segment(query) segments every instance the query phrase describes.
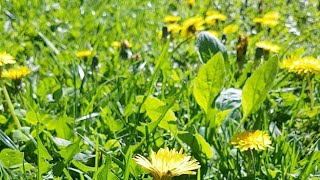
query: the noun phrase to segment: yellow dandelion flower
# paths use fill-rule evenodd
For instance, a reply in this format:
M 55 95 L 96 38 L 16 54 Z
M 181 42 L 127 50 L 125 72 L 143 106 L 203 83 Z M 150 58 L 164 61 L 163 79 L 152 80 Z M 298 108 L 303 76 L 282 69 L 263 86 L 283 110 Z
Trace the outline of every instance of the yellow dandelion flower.
M 278 50 L 282 49 L 277 45 L 267 41 L 261 41 L 259 42 L 258 43 L 257 41 L 256 46 L 263 49 L 267 51 L 276 53 L 280 51 Z
M 84 50 L 82 51 L 78 51 L 76 54 L 77 57 L 82 58 L 86 58 L 94 55 L 94 52 L 90 50 Z
M 12 56 L 9 54 L 5 52 L 0 52 L 0 66 L 2 66 L 8 64 L 13 64 L 17 61 L 14 60 L 13 56 Z
M 181 36 L 185 38 L 192 37 L 196 32 L 204 29 L 203 25 L 204 23 L 203 19 L 199 17 L 191 17 L 193 18 L 186 19 L 183 23 L 183 25 L 181 29 Z
M 186 0 L 186 2 L 191 9 L 195 4 L 195 0 Z
M 235 135 L 231 140 L 231 144 L 232 144 L 241 151 L 254 150 L 264 150 L 268 147 L 270 147 L 271 143 L 272 143 L 269 135 L 266 133 L 262 131 L 258 130 L 254 131 L 246 131 Z
M 299 58 L 293 57 L 282 61 L 280 65 L 280 67 L 286 69 L 290 72 L 292 72 L 298 74 L 306 74 L 311 73 L 316 74 L 320 73 L 320 59 L 317 59 L 313 57 L 308 56 L 308 57 Z
M 239 28 L 238 29 L 238 25 L 230 25 L 226 26 L 223 30 L 223 33 L 226 34 L 231 34 L 237 32 Z
M 165 23 L 170 24 L 175 23 L 181 20 L 182 19 L 178 16 L 165 16 L 164 21 Z
M 168 27 L 168 32 L 171 33 L 176 33 L 180 32 L 181 28 L 181 26 L 177 24 L 169 24 Z
M 212 35 L 216 36 L 214 37 L 219 37 L 219 33 L 218 32 L 213 30 L 211 30 L 207 31 Z
M 111 44 L 112 47 L 116 48 L 120 48 L 121 46 L 121 42 L 117 41 L 113 41 Z
M 261 18 L 256 18 L 252 20 L 256 23 L 257 23 L 267 26 L 271 28 L 274 27 L 278 24 L 279 24 L 280 14 L 277 12 L 269 12 L 266 14 Z
M 191 157 L 186 155 L 182 153 L 182 148 L 179 152 L 174 149 L 170 150 L 167 148 L 160 148 L 158 152 L 156 154 L 153 150 L 151 153 L 151 162 L 147 159 L 144 157 L 140 155 L 135 156 L 134 160 L 140 165 L 151 173 L 154 178 L 154 180 L 170 180 L 171 178 L 175 176 L 179 176 L 183 174 L 195 175 L 197 173 L 193 171 L 201 167 L 200 166 L 199 163 L 195 160 L 191 160 Z
M 2 77 L 14 80 L 19 80 L 21 79 L 32 72 L 28 67 L 15 67 L 17 68 L 12 68 L 6 71 L 2 72 L 1 77 Z
M 210 10 L 206 12 L 205 24 L 206 23 L 208 25 L 215 25 L 216 21 L 224 21 L 228 18 L 226 16 L 222 14 L 217 11 Z

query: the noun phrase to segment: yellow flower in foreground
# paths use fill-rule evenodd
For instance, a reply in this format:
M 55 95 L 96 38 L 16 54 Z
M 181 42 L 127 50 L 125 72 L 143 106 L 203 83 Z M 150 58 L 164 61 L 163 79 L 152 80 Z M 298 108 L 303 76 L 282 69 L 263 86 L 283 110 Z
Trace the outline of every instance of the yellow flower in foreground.
M 169 24 L 168 27 L 168 32 L 171 33 L 177 33 L 181 30 L 181 26 L 177 24 Z
M 144 157 L 140 155 L 135 155 L 137 156 L 133 159 L 140 165 L 150 172 L 154 178 L 154 180 L 169 180 L 173 177 L 175 176 L 179 176 L 183 174 L 188 174 L 193 175 L 197 173 L 193 171 L 201 167 L 200 166 L 199 163 L 195 160 L 189 160 L 192 158 L 182 153 L 182 148 L 179 152 L 174 149 L 170 150 L 167 148 L 160 148 L 158 152 L 156 153 L 152 151 L 151 154 L 150 159 L 151 157 L 151 162 L 147 159 Z
M 12 68 L 6 71 L 2 72 L 1 77 L 8 78 L 14 80 L 19 80 L 21 79 L 32 72 L 29 68 L 25 67 L 15 67 L 17 68 Z
M 193 36 L 196 32 L 204 29 L 203 25 L 204 23 L 203 19 L 199 17 L 191 17 L 193 18 L 186 19 L 183 23 L 183 25 L 181 29 L 181 36 L 185 38 L 187 38 Z
M 252 150 L 264 150 L 268 147 L 270 147 L 271 141 L 270 136 L 266 133 L 262 131 L 258 130 L 254 131 L 246 131 L 235 135 L 231 140 L 231 144 L 232 144 L 241 151 Z
M 13 57 L 14 56 L 12 56 L 9 54 L 5 52 L 0 52 L 0 66 L 2 66 L 6 64 L 14 64 L 16 62 Z
M 276 53 L 279 52 L 280 48 L 279 46 L 267 41 L 259 41 L 261 42 L 258 42 L 257 41 L 256 46 L 265 50 L 268 51 Z
M 226 34 L 230 34 L 234 33 L 238 31 L 238 25 L 230 25 L 226 26 L 223 30 L 223 33 Z
M 303 74 L 312 73 L 316 74 L 320 73 L 320 60 L 309 56 L 310 57 L 296 58 L 290 58 L 282 61 L 281 65 L 279 66 L 282 68 L 284 68 L 291 72 L 298 74 Z
M 78 51 L 76 54 L 77 57 L 82 58 L 86 58 L 94 55 L 93 51 L 89 50 L 84 50 L 82 51 Z
M 186 2 L 191 9 L 195 4 L 195 0 L 186 0 Z
M 171 16 L 165 16 L 164 21 L 165 23 L 170 24 L 175 23 L 179 21 L 180 21 L 181 18 L 178 16 L 173 16 L 169 15 Z

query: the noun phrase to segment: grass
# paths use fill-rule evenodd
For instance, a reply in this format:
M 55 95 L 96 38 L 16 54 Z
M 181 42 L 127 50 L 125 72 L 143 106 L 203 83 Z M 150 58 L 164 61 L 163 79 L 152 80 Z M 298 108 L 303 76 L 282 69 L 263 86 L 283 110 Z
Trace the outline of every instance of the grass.
M 0 2 L 0 52 L 7 52 L 14 56 L 17 64 L 1 66 L 0 72 L 19 65 L 29 67 L 33 72 L 19 82 L 1 78 L 0 119 L 0 179 L 151 179 L 152 177 L 131 159 L 138 153 L 148 157 L 151 149 L 155 151 L 162 147 L 181 149 L 200 162 L 201 166 L 196 176 L 183 175 L 174 179 L 320 179 L 319 128 L 319 75 L 297 75 L 272 65 L 265 65 L 272 61 L 280 62 L 291 56 L 311 56 L 319 58 L 320 38 L 319 2 L 314 0 L 306 1 L 220 1 L 198 0 L 191 9 L 186 2 L 181 0 L 157 1 L 104 1 L 100 0 L 72 1 L 9 0 Z M 179 33 L 171 34 L 169 38 L 162 38 L 165 16 L 174 14 L 181 17 L 180 26 L 185 19 L 192 17 L 205 17 L 207 10 L 217 10 L 228 18 L 224 21 L 217 22 L 214 26 L 206 26 L 204 30 L 215 30 L 229 57 L 223 60 L 224 64 L 210 63 L 206 61 L 201 63 L 196 47 L 196 35 L 188 38 L 181 37 Z M 240 131 L 259 129 L 269 133 L 272 140 L 271 147 L 263 151 L 240 151 L 230 144 L 230 139 Z M 254 18 L 261 17 L 269 11 L 280 12 L 279 24 L 271 28 L 253 22 Z M 282 48 L 276 53 L 270 53 L 258 59 L 256 43 L 263 40 L 270 41 Z M 248 38 L 247 52 L 244 57 L 244 68 L 238 69 L 237 48 L 239 34 L 246 34 Z M 215 92 L 200 90 L 199 97 L 208 94 L 205 99 L 208 109 L 196 98 L 194 87 L 205 64 L 207 79 L 198 83 Z M 228 25 L 237 25 L 239 30 L 223 36 L 223 29 Z M 91 50 L 92 55 L 84 58 L 77 57 L 76 53 L 83 50 Z M 261 89 L 260 101 L 254 96 Z M 121 42 L 121 47 L 113 46 L 115 41 Z M 271 73 L 272 66 L 278 71 Z M 252 97 L 252 102 L 245 104 Z M 247 109 L 251 104 L 252 110 Z

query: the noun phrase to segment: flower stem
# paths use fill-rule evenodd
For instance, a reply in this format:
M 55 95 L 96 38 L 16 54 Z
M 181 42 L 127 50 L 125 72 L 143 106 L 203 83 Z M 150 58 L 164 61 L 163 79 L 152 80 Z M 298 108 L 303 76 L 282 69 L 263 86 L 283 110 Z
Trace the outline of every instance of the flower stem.
M 255 150 L 250 150 L 251 157 L 252 169 L 253 175 L 253 179 L 256 179 L 256 174 L 255 165 L 255 161 L 254 152 L 253 151 Z
M 4 94 L 5 98 L 6 101 L 10 112 L 17 127 L 19 130 L 21 127 L 21 125 L 17 116 L 16 115 L 15 110 L 14 112 L 14 107 L 11 100 L 5 85 L 4 85 L 3 81 L 0 80 L 1 87 Z
M 313 86 L 311 74 L 309 74 L 307 78 L 309 91 L 309 96 L 311 105 L 309 106 L 311 106 L 311 110 L 313 109 L 315 102 L 315 100 L 313 90 Z

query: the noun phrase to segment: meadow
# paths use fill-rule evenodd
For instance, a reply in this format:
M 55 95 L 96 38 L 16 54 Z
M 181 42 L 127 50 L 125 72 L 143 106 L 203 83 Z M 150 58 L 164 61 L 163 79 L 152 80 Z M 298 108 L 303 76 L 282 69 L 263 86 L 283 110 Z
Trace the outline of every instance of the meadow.
M 215 0 L 168 0 L 164 1 L 148 0 L 134 0 L 130 1 L 114 0 L 0 0 L 0 180 L 18 179 L 117 180 L 140 179 L 159 180 L 182 179 L 213 180 L 260 179 L 316 180 L 320 178 L 320 1 L 316 0 Z

